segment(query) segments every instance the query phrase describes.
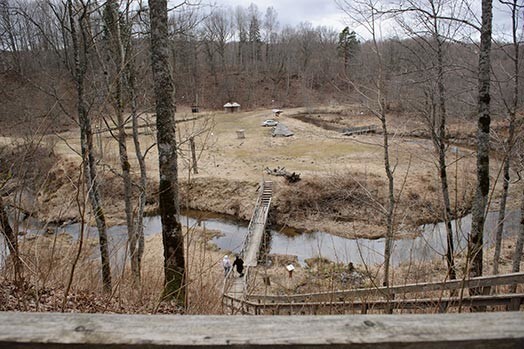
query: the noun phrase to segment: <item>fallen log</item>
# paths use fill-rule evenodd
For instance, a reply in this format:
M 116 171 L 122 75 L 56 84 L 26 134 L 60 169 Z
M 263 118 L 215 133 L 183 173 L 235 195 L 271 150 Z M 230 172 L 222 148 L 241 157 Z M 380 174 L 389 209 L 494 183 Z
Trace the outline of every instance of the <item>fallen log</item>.
M 265 167 L 265 172 L 270 175 L 277 176 L 283 176 L 289 184 L 290 183 L 295 183 L 301 180 L 300 175 L 300 173 L 293 172 L 291 173 L 286 170 L 285 167 L 279 167 L 272 169 Z

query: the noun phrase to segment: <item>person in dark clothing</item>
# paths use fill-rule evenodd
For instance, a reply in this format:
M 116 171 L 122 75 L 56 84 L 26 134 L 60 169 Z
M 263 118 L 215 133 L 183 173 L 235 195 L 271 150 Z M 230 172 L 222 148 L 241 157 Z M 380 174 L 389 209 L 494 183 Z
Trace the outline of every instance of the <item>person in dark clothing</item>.
M 234 262 L 233 263 L 233 268 L 237 267 L 236 268 L 237 272 L 238 272 L 240 277 L 243 277 L 244 275 L 243 271 L 244 267 L 244 262 L 241 257 L 237 255 Z

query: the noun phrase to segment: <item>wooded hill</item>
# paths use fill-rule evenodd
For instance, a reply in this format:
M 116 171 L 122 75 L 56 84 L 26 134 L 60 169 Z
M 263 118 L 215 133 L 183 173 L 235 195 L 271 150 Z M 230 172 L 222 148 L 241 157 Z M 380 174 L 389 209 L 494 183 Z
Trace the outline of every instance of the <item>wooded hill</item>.
M 262 10 L 253 4 L 246 8 L 181 6 L 171 11 L 169 21 L 170 43 L 169 52 L 174 78 L 176 103 L 180 106 L 197 105 L 201 108 L 220 109 L 227 101 L 237 101 L 243 108 L 304 106 L 362 101 L 363 97 L 354 91 L 352 85 L 373 87 L 373 78 L 379 72 L 378 63 L 372 43 L 359 38 L 351 29 L 337 30 L 304 22 L 295 27 L 279 25 L 278 14 L 272 7 Z M 20 2 L 3 0 L 0 5 L 0 94 L 3 106 L 2 111 L 3 133 L 35 127 L 56 131 L 74 124 L 74 86 L 68 69 L 72 65 L 71 41 L 67 34 L 69 25 L 61 13 L 64 5 L 51 1 L 34 1 Z M 395 112 L 418 112 L 428 100 L 428 92 L 435 89 L 436 69 L 435 42 L 428 31 L 412 31 L 404 22 L 404 32 L 384 34 L 385 39 L 380 42 L 388 92 L 388 107 Z M 443 44 L 443 62 L 447 94 L 448 112 L 451 117 L 468 117 L 473 114 L 476 97 L 476 72 L 478 44 L 470 39 L 472 28 L 454 26 L 454 37 Z M 89 108 L 95 119 L 108 113 L 104 81 L 116 63 L 103 53 L 108 44 L 103 7 L 92 3 L 86 18 L 90 23 L 86 38 L 88 48 L 86 84 Z M 119 21 L 125 22 L 127 45 L 132 45 L 140 109 L 151 109 L 152 81 L 149 64 L 148 9 L 122 3 Z M 505 52 L 506 44 L 502 41 L 493 46 L 494 104 L 495 116 L 504 109 L 501 96 L 511 92 L 507 75 L 511 62 Z

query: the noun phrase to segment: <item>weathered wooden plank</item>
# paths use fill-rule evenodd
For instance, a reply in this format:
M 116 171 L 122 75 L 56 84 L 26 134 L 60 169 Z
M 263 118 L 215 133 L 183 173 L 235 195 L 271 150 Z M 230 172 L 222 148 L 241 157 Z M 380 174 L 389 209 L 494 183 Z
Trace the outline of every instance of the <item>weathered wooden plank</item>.
M 464 288 L 486 287 L 508 285 L 515 283 L 520 284 L 524 283 L 524 272 L 520 273 L 515 273 L 502 275 L 478 277 L 466 280 L 451 280 L 444 282 L 439 282 L 412 284 L 398 286 L 371 288 L 367 288 L 329 292 L 289 295 L 249 295 L 248 300 L 255 302 L 267 303 L 276 302 L 294 302 L 317 301 L 334 301 L 353 298 L 379 296 L 386 297 L 406 293 L 456 290 Z
M 63 314 L 51 313 L 0 313 L 0 348 L 67 348 L 73 346 L 77 348 L 167 348 L 239 347 L 244 348 L 278 347 L 299 348 L 372 348 L 377 346 L 391 348 L 459 348 L 524 348 L 524 312 L 509 313 L 406 315 L 368 315 L 279 317 L 265 316 L 252 317 L 141 315 Z

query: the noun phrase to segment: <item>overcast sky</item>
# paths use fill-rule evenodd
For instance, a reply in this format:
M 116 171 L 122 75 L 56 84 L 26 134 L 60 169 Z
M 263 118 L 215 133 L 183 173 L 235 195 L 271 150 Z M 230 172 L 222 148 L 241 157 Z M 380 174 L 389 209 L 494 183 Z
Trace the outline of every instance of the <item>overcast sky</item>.
M 255 1 L 245 0 L 207 0 L 211 3 L 214 3 L 219 6 L 229 7 L 233 8 L 240 5 L 246 8 L 252 3 L 256 4 L 263 16 L 267 7 L 271 6 L 278 12 L 278 19 L 281 25 L 290 25 L 294 26 L 302 22 L 311 22 L 314 26 L 321 25 L 331 27 L 340 32 L 345 26 L 349 24 L 347 18 L 337 5 L 335 0 L 259 0 Z M 510 23 L 510 13 L 505 6 L 501 5 L 498 0 L 494 0 L 494 17 L 493 21 L 494 27 L 494 33 L 501 32 L 509 33 Z M 471 1 L 477 7 L 480 18 L 480 0 Z M 364 31 L 354 28 L 360 35 L 367 37 Z M 383 0 L 388 2 L 391 0 Z
M 334 0 L 261 0 L 254 1 L 243 0 L 214 0 L 218 6 L 229 6 L 235 8 L 238 4 L 247 8 L 251 3 L 255 3 L 258 7 L 261 13 L 265 14 L 267 7 L 271 6 L 278 12 L 278 19 L 281 25 L 296 25 L 302 22 L 310 22 L 315 26 L 320 25 L 324 25 L 332 27 L 336 29 L 344 27 L 343 23 L 343 17 Z
M 272 5 L 278 14 L 278 19 L 281 25 L 296 25 L 302 22 L 310 22 L 315 26 L 320 25 L 324 25 L 336 28 L 342 28 L 345 26 L 341 23 L 343 17 L 334 0 L 259 0 L 255 1 L 235 0 L 217 0 L 215 4 L 234 7 L 240 5 L 247 8 L 252 2 L 256 4 L 261 13 L 265 14 L 267 8 Z

